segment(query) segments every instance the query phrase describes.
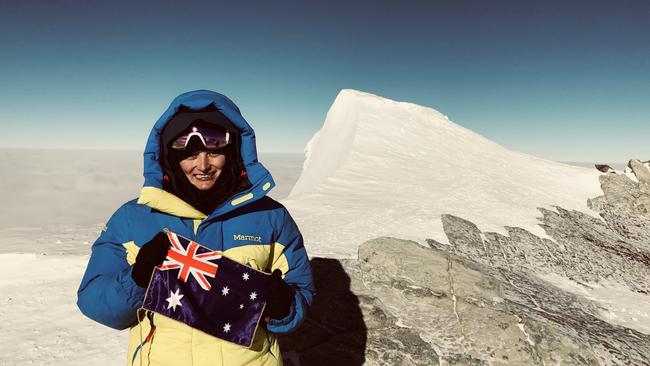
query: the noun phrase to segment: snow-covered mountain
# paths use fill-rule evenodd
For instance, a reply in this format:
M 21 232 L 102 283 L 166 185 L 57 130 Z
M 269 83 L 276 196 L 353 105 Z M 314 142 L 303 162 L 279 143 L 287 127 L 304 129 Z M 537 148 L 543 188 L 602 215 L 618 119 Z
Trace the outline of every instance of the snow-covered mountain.
M 650 275 L 650 171 L 641 161 L 630 161 L 630 170 L 620 174 L 565 165 L 514 152 L 453 123 L 435 110 L 346 89 L 340 93 L 329 112 L 324 125 L 307 146 L 303 172 L 285 203 L 298 222 L 310 254 L 318 294 L 303 328 L 282 341 L 300 365 L 340 363 L 355 365 L 588 365 L 650 365 L 650 301 L 647 279 Z M 321 339 L 317 345 L 304 339 Z
M 302 330 L 282 342 L 285 364 L 298 366 L 326 364 L 367 365 L 425 364 L 520 365 L 650 365 L 647 359 L 650 329 L 650 299 L 647 280 L 650 269 L 650 171 L 641 169 L 621 175 L 560 164 L 513 152 L 449 121 L 445 116 L 432 109 L 346 89 L 336 98 L 323 127 L 309 143 L 303 171 L 291 195 L 284 200 L 303 232 L 310 256 L 318 294 Z M 141 152 L 96 152 L 0 150 L 0 201 L 8 208 L 0 218 L 0 259 L 7 263 L 0 272 L 0 322 L 7 331 L 0 332 L 0 364 L 122 365 L 126 357 L 126 335 L 88 320 L 77 310 L 75 292 L 85 268 L 92 243 L 109 215 L 125 200 L 134 197 L 141 185 Z M 278 187 L 270 195 L 282 199 L 297 177 L 300 158 L 262 154 L 259 159 L 271 170 Z M 361 248 L 359 259 L 336 260 L 332 257 L 356 257 L 359 245 L 370 238 Z M 587 199 L 597 197 L 589 203 L 606 221 L 587 208 Z
M 358 245 L 367 240 L 382 236 L 391 236 L 423 242 L 428 237 L 443 243 L 449 242 L 442 229 L 441 214 L 456 215 L 476 223 L 481 230 L 505 233 L 504 226 L 522 227 L 541 237 L 546 237 L 537 220 L 540 214 L 537 208 L 557 205 L 595 215 L 587 206 L 587 199 L 602 194 L 595 170 L 566 165 L 511 151 L 451 121 L 443 114 L 433 109 L 409 103 L 399 102 L 355 90 L 342 90 L 329 110 L 324 125 L 307 144 L 303 171 L 285 203 L 296 219 L 303 233 L 309 253 L 313 256 L 355 257 Z

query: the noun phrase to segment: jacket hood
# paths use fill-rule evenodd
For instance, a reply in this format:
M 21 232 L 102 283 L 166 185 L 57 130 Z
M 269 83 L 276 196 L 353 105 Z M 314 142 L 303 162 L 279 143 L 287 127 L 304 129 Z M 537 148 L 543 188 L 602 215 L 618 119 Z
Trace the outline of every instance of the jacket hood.
M 199 111 L 212 105 L 223 114 L 241 131 L 240 140 L 240 153 L 247 176 L 252 186 L 247 190 L 239 192 L 215 209 L 210 216 L 219 216 L 247 203 L 253 202 L 265 195 L 275 184 L 269 171 L 257 160 L 257 156 L 254 130 L 243 117 L 239 109 L 230 99 L 223 95 L 209 90 L 197 90 L 181 94 L 173 100 L 167 109 L 154 125 L 148 138 L 144 153 L 144 185 L 137 203 L 177 216 L 198 219 L 203 219 L 207 216 L 181 199 L 163 189 L 163 170 L 160 163 L 161 153 L 161 134 L 165 126 L 182 106 L 192 111 Z

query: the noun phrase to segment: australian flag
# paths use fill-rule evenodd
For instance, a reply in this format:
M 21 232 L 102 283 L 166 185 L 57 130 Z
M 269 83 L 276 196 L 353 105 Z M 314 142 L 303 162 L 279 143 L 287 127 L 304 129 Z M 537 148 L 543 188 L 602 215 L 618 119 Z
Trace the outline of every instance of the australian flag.
M 225 257 L 219 252 L 210 249 L 174 233 L 166 230 L 171 245 L 166 259 L 161 266 L 154 270 L 142 307 L 181 322 L 218 338 L 244 346 L 250 347 L 263 312 L 270 278 L 268 274 L 256 270 Z

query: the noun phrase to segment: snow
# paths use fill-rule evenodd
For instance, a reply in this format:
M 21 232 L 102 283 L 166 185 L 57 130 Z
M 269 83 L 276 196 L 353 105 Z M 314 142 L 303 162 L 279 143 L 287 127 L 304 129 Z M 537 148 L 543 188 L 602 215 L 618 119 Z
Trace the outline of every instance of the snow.
M 555 205 L 599 217 L 587 207 L 587 200 L 603 194 L 596 169 L 572 166 L 511 151 L 453 122 L 436 110 L 408 103 L 394 101 L 370 94 L 352 90 L 342 90 L 328 112 L 324 125 L 307 144 L 303 170 L 288 198 L 283 201 L 296 219 L 303 234 L 308 252 L 312 256 L 356 258 L 358 245 L 381 235 L 413 240 L 423 244 L 428 237 L 442 243 L 448 243 L 440 218 L 441 214 L 451 214 L 473 222 L 482 231 L 492 231 L 507 235 L 505 226 L 522 227 L 540 237 L 549 238 L 539 225 L 539 207 L 552 209 Z M 563 277 L 549 275 L 544 279 L 564 290 L 594 301 L 601 307 L 603 320 L 650 334 L 650 297 L 625 290 L 620 284 L 600 284 L 585 288 Z
M 3 264 L 0 268 L 0 321 L 2 328 L 0 335 L 1 350 L 0 355 L 0 365 L 32 364 L 37 365 L 123 365 L 126 360 L 127 333 L 116 331 L 89 320 L 80 313 L 75 303 L 77 288 L 88 260 L 88 256 L 46 256 L 33 254 L 0 254 L 0 260 Z
M 543 231 L 537 226 L 538 208 L 556 205 L 589 213 L 585 200 L 601 194 L 596 170 L 565 165 L 510 151 L 450 121 L 442 114 L 430 108 L 393 101 L 362 92 L 343 90 L 328 113 L 324 126 L 308 143 L 303 172 L 299 170 L 302 157 L 261 154 L 260 159 L 272 172 L 278 186 L 270 195 L 278 199 L 284 198 L 295 183 L 289 197 L 282 200 L 301 227 L 310 256 L 355 257 L 358 245 L 369 239 L 387 235 L 424 242 L 425 237 L 447 242 L 439 220 L 442 213 L 454 214 L 476 223 L 480 229 L 502 232 L 504 226 L 521 226 L 543 237 Z M 137 196 L 142 183 L 142 153 L 133 151 L 102 151 L 0 150 L 0 200 L 6 209 L 0 212 L 0 322 L 0 365 L 26 364 L 49 365 L 123 365 L 126 359 L 127 333 L 113 330 L 85 318 L 76 307 L 76 291 L 87 263 L 91 245 L 112 212 L 124 202 Z M 646 298 L 639 298 L 632 294 L 595 286 L 585 295 L 603 304 L 603 319 L 646 332 L 650 329 Z M 560 278 L 554 283 L 572 292 L 584 291 Z
M 567 165 L 511 151 L 451 121 L 438 111 L 414 104 L 394 101 L 367 93 L 351 90 L 342 90 L 329 110 L 324 125 L 307 144 L 303 170 L 288 198 L 283 201 L 296 218 L 305 239 L 308 252 L 313 256 L 356 257 L 358 246 L 367 240 L 381 236 L 392 236 L 424 243 L 426 237 L 448 244 L 440 218 L 440 214 L 452 214 L 474 222 L 482 230 L 506 233 L 504 226 L 522 227 L 541 237 L 548 237 L 538 223 L 539 207 L 552 208 L 553 204 L 595 215 L 587 206 L 587 199 L 602 194 L 596 170 Z
M 589 300 L 596 302 L 600 307 L 600 317 L 603 321 L 639 331 L 645 334 L 650 334 L 650 296 L 630 291 L 618 283 L 607 283 L 606 281 L 596 284 L 580 284 L 565 277 L 552 273 L 549 273 L 538 276 L 542 279 L 561 289 Z

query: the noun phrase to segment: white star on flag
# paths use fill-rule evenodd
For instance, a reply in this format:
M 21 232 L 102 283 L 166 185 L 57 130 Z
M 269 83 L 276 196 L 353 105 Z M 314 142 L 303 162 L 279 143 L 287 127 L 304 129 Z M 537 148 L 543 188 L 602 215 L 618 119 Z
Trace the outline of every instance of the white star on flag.
M 231 327 L 232 326 L 228 323 L 227 323 L 223 326 L 223 330 L 226 334 L 227 333 L 230 331 Z
M 229 288 L 226 286 L 224 286 L 222 290 L 222 295 L 224 295 L 225 296 L 229 294 Z
M 258 297 L 257 296 L 256 292 L 252 292 L 250 295 L 250 300 L 254 300 Z
M 243 309 L 244 307 L 243 303 L 242 305 L 241 303 L 239 306 L 239 309 Z
M 249 275 L 248 273 L 244 273 L 242 277 L 244 281 L 248 281 L 249 279 Z
M 170 292 L 170 297 L 169 297 L 165 300 L 169 303 L 167 309 L 172 308 L 174 312 L 176 307 L 177 306 L 182 306 L 180 299 L 185 296 L 181 294 L 179 294 L 180 289 L 178 289 L 174 292 Z

